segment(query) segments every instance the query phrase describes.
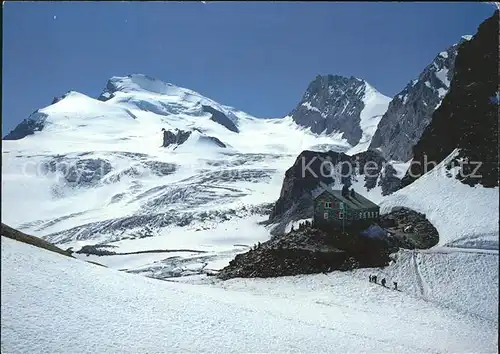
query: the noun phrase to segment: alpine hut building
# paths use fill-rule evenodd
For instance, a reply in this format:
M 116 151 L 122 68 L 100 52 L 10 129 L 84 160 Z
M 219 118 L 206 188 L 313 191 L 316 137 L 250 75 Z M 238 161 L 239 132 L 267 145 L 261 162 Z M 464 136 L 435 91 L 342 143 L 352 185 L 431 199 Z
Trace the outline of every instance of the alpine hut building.
M 333 190 L 325 184 L 321 182 L 320 190 L 313 195 L 314 219 L 314 224 L 320 226 L 332 226 L 336 228 L 340 228 L 347 227 L 360 220 L 366 222 L 379 220 L 380 207 L 368 199 L 344 185 L 343 190 Z

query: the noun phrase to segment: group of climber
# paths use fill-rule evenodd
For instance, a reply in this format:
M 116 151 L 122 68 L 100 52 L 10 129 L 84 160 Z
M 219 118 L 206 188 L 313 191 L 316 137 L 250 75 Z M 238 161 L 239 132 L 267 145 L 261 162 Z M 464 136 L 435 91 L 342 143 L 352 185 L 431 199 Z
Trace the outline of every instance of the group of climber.
M 377 283 L 377 276 L 375 275 L 369 275 L 369 282 Z M 384 277 L 381 281 L 381 285 L 385 287 L 386 287 L 386 280 Z M 394 290 L 398 290 L 397 285 L 398 285 L 397 282 L 393 282 Z

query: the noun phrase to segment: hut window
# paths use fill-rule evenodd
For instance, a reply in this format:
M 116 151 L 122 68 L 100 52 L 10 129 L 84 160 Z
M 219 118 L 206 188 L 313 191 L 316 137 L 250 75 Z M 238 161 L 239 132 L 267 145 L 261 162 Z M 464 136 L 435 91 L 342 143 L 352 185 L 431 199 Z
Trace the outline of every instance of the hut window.
M 344 214 L 342 212 L 339 212 L 338 216 L 339 214 L 339 219 L 343 219 L 344 218 Z
M 325 202 L 325 208 L 330 208 L 333 206 L 331 204 L 333 203 L 330 202 Z
M 328 213 L 324 213 L 324 219 L 328 219 Z

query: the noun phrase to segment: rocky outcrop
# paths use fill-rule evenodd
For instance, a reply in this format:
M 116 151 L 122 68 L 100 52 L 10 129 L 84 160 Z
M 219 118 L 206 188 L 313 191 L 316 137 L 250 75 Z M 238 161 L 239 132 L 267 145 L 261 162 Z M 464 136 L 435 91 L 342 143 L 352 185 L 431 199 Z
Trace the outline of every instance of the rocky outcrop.
M 432 63 L 426 67 L 416 80 L 411 81 L 407 86 L 392 99 L 387 110 L 380 121 L 370 145 L 370 149 L 378 149 L 387 160 L 409 161 L 412 157 L 412 147 L 416 144 L 431 121 L 432 115 L 450 88 L 450 82 L 453 76 L 458 47 L 470 37 L 464 36 L 459 42 L 436 56 Z
M 269 223 L 276 224 L 271 233 L 276 234 L 283 233 L 289 222 L 312 217 L 313 213 L 312 204 L 312 192 L 317 189 L 321 182 L 339 189 L 344 185 L 350 186 L 355 182 L 364 190 L 355 190 L 359 193 L 367 192 L 376 187 L 380 187 L 383 195 L 390 194 L 399 188 L 400 182 L 395 170 L 378 152 L 369 150 L 352 156 L 332 151 L 327 152 L 303 151 L 296 160 L 293 166 L 286 171 L 280 195 L 270 215 Z
M 222 142 L 222 141 L 215 137 L 211 136 L 203 136 L 199 138 L 202 140 L 206 140 L 212 143 L 217 146 L 222 148 L 226 148 L 228 146 Z
M 109 100 L 115 96 L 115 92 L 119 90 L 114 80 L 111 79 L 106 82 L 106 85 L 104 89 L 100 94 L 97 99 L 104 102 Z
M 53 244 L 46 241 L 40 238 L 30 235 L 26 234 L 7 225 L 3 223 L 1 225 L 1 236 L 5 237 L 34 246 L 53 252 L 66 256 L 73 257 L 71 254 L 73 252 L 63 250 Z
M 380 223 L 388 232 L 390 236 L 394 239 L 394 243 L 399 247 L 409 249 L 427 249 L 436 245 L 439 241 L 439 235 L 437 230 L 427 219 L 425 215 L 407 208 L 401 207 L 403 208 L 394 208 L 389 214 L 381 215 L 380 219 Z
M 347 270 L 362 267 L 380 267 L 388 264 L 391 250 L 387 243 L 353 234 L 333 234 L 310 227 L 305 227 L 301 229 L 293 231 L 288 234 L 274 237 L 270 240 L 261 244 L 245 253 L 237 255 L 227 266 L 221 270 L 217 276 L 221 279 L 256 277 L 273 277 L 328 272 L 335 270 Z
M 63 97 L 54 97 L 51 103 L 52 104 L 53 104 L 57 103 L 63 99 Z
M 206 105 L 202 105 L 202 108 L 204 112 L 212 114 L 211 115 L 211 120 L 226 127 L 230 131 L 238 133 L 239 131 L 234 122 L 229 118 L 222 112 L 210 106 Z
M 390 255 L 400 248 L 413 249 L 425 249 L 435 246 L 439 240 L 438 232 L 430 222 L 426 219 L 425 215 L 406 208 L 395 208 L 391 213 L 381 216 L 378 223 L 365 222 L 361 221 L 345 229 L 345 232 L 336 231 L 330 228 L 320 229 L 315 227 L 309 222 L 302 223 L 297 230 L 292 230 L 288 233 L 277 234 L 268 241 L 256 245 L 247 252 L 238 255 L 224 268 L 216 275 L 221 279 L 257 277 L 273 277 L 326 272 L 359 268 L 380 267 L 387 266 L 391 259 Z
M 335 75 L 330 75 L 322 76 L 318 75 L 309 85 L 301 100 L 297 106 L 289 115 L 298 125 L 310 128 L 313 133 L 319 134 L 324 133 L 329 134 L 335 132 L 342 132 L 344 137 L 350 145 L 355 145 L 360 141 L 363 132 L 360 126 L 360 115 L 365 106 L 363 100 L 366 87 L 365 81 L 352 77 L 346 77 Z
M 191 131 L 178 130 L 170 131 L 163 129 L 162 128 L 163 136 L 163 142 L 162 147 L 167 147 L 171 145 L 180 145 L 184 143 L 190 137 L 191 133 Z
M 2 139 L 5 140 L 18 140 L 23 138 L 27 136 L 35 134 L 35 132 L 42 131 L 45 126 L 46 118 L 48 117 L 47 114 L 38 111 L 34 111 L 28 118 L 24 120 L 19 124 Z
M 341 269 L 343 265 L 346 270 L 350 268 L 347 263 L 347 257 L 346 253 L 341 251 L 333 252 L 314 252 L 296 249 L 292 250 L 284 249 L 256 249 L 246 253 L 237 255 L 235 259 L 231 261 L 230 265 L 221 270 L 217 275 L 219 279 L 225 280 L 233 278 L 249 278 L 258 277 L 262 278 L 317 273 L 331 271 Z
M 408 185 L 420 176 L 433 169 L 435 163 L 439 163 L 456 149 L 459 149 L 459 155 L 449 164 L 458 168 L 454 170 L 456 178 L 471 186 L 478 184 L 488 187 L 498 187 L 498 104 L 494 98 L 499 96 L 498 56 L 499 46 L 499 10 L 479 26 L 477 34 L 469 41 L 464 42 L 460 45 L 455 63 L 455 72 L 451 82 L 450 90 L 443 100 L 441 106 L 434 112 L 432 120 L 413 149 L 413 162 L 403 181 L 403 185 Z
M 224 143 L 217 138 L 212 136 L 208 136 L 203 133 L 198 129 L 195 128 L 191 131 L 187 131 L 176 129 L 173 131 L 169 131 L 162 128 L 163 136 L 163 142 L 162 147 L 168 147 L 172 145 L 176 145 L 174 149 L 186 142 L 195 130 L 199 134 L 198 138 L 200 142 L 209 142 L 214 145 L 223 148 L 228 147 Z

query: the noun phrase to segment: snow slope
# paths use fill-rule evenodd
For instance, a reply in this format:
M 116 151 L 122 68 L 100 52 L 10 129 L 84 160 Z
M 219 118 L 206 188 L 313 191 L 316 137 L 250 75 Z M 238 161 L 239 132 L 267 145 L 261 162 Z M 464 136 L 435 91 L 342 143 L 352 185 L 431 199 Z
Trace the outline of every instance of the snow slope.
M 44 129 L 19 140 L 3 140 L 2 145 L 2 189 L 3 223 L 77 251 L 82 245 L 106 242 L 121 248 L 120 239 L 136 245 L 134 251 L 145 251 L 140 241 L 147 240 L 150 250 L 175 248 L 185 240 L 198 250 L 222 252 L 225 260 L 230 252 L 239 252 L 242 248 L 232 239 L 238 239 L 247 246 L 262 239 L 262 227 L 255 224 L 268 214 L 269 204 L 278 199 L 284 173 L 301 151 L 324 145 L 346 151 L 350 146 L 339 137 L 317 136 L 294 123 L 292 119 L 259 119 L 205 97 L 198 93 L 140 75 L 111 78 L 99 100 L 71 91 L 56 103 L 42 109 L 33 117 L 43 119 Z M 169 130 L 179 129 L 192 132 L 187 141 L 174 149 L 162 147 L 162 128 Z M 204 104 L 224 113 L 237 127 L 238 133 L 211 119 L 212 115 L 203 110 Z M 227 223 L 233 220 L 247 226 L 249 236 L 226 235 Z M 228 147 L 218 146 L 206 137 L 215 137 Z M 150 265 L 151 255 L 145 255 L 144 268 Z M 158 261 L 165 259 L 165 254 L 158 254 Z M 36 213 L 26 212 L 37 206 Z
M 349 155 L 353 155 L 368 150 L 379 123 L 382 117 L 387 110 L 390 102 L 392 99 L 382 94 L 366 82 L 364 82 L 365 85 L 364 96 L 362 100 L 364 104 L 364 108 L 360 114 L 360 127 L 362 131 L 362 136 L 358 144 L 354 146 L 345 153 Z
M 367 279 L 370 274 L 378 274 L 379 278 L 386 277 L 391 288 L 393 280 L 398 282 L 398 287 L 406 293 L 457 311 L 470 314 L 493 322 L 498 326 L 498 316 L 499 256 L 498 251 L 493 250 L 449 248 L 445 247 L 437 247 L 427 250 L 400 250 L 396 256 L 396 262 L 383 269 L 360 269 L 353 272 L 362 279 Z
M 448 171 L 445 166 L 457 155 L 458 151 L 456 150 L 433 169 L 408 186 L 386 197 L 381 203 L 381 213 L 388 213 L 395 207 L 406 207 L 425 214 L 427 218 L 436 228 L 439 233 L 439 246 L 469 247 L 476 248 L 490 248 L 498 250 L 499 236 L 499 188 L 485 188 L 480 185 L 471 187 L 460 182 L 455 178 L 455 167 Z
M 3 352 L 65 353 L 70 352 L 86 353 L 131 351 L 136 353 L 157 352 L 331 352 L 332 348 L 339 352 L 396 352 L 400 353 L 447 352 L 495 352 L 498 344 L 496 323 L 456 312 L 436 305 L 353 278 L 346 274 L 325 275 L 266 280 L 231 280 L 227 289 L 206 285 L 194 285 L 160 281 L 124 273 L 72 259 L 2 237 L 1 344 Z
M 158 80 L 142 74 L 134 74 L 124 77 L 115 76 L 109 79 L 105 90 L 98 99 L 114 104 L 119 104 L 146 111 L 150 111 L 160 115 L 166 115 L 178 113 L 182 110 L 186 110 L 192 113 L 201 113 L 200 109 L 202 105 L 210 106 L 226 114 L 231 121 L 236 124 L 238 123 L 238 118 L 232 111 L 231 107 L 221 105 L 195 91 Z
M 368 280 L 369 275 L 378 275 L 379 285 L 382 278 L 386 278 L 388 288 L 384 296 L 392 301 L 395 297 L 392 282 L 397 281 L 399 293 L 407 297 L 412 297 L 459 313 L 488 321 L 494 326 L 498 327 L 498 268 L 499 262 L 498 251 L 449 248 L 438 247 L 430 250 L 402 250 L 393 256 L 396 261 L 386 268 L 359 269 L 346 272 L 336 271 L 326 274 L 260 279 L 236 279 L 222 281 L 196 276 L 179 279 L 179 281 L 195 284 L 209 284 L 227 289 L 277 295 L 288 298 L 304 298 L 312 295 L 309 302 L 317 302 L 334 293 L 338 296 L 337 303 L 345 303 L 352 307 L 370 307 L 371 296 L 375 302 L 379 293 L 369 288 L 378 286 L 369 284 Z M 360 290 L 360 296 L 353 296 L 349 299 L 344 297 L 344 290 L 358 281 L 368 284 Z M 392 312 L 402 312 L 397 303 L 394 308 L 387 313 L 387 317 L 391 317 Z M 294 291 L 290 292 L 290 287 L 294 287 Z

